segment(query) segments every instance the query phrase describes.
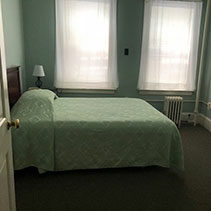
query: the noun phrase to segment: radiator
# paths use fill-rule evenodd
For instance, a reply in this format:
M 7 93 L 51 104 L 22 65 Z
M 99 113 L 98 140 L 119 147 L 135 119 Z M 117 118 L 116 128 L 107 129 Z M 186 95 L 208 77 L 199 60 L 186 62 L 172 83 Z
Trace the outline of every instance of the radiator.
M 183 103 L 183 98 L 179 96 L 167 96 L 165 97 L 164 106 L 164 114 L 170 119 L 179 127 L 180 127 L 181 122 L 181 118 Z

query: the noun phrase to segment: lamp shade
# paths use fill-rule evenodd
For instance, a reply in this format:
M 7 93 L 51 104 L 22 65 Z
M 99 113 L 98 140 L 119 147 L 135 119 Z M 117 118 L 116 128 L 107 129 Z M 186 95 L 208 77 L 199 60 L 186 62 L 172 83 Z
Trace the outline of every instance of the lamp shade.
M 33 76 L 40 77 L 44 77 L 45 75 L 44 70 L 42 65 L 35 65 L 33 73 Z

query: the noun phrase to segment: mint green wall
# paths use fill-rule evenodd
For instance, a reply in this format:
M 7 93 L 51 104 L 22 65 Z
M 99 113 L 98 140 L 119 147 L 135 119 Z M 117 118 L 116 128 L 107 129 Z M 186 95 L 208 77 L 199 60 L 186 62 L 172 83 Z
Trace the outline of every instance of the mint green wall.
M 55 12 L 54 0 L 23 0 L 23 18 L 24 22 L 25 52 L 26 76 L 26 83 L 27 87 L 34 86 L 35 79 L 32 75 L 34 66 L 36 64 L 43 64 L 46 76 L 43 80 L 44 87 L 53 89 L 54 70 L 55 56 Z
M 141 96 L 136 90 L 139 71 L 139 67 L 141 50 L 141 39 L 143 23 L 144 5 L 144 0 L 118 0 L 118 51 L 118 64 L 119 86 L 119 90 L 112 96 L 140 97 L 148 101 L 160 110 L 163 110 L 163 96 Z M 34 86 L 35 78 L 32 77 L 33 68 L 35 64 L 40 64 L 44 65 L 46 76 L 43 80 L 43 87 L 53 89 L 54 74 L 55 54 L 55 0 L 23 0 L 23 13 L 25 41 L 25 54 L 27 74 L 26 75 L 27 87 Z M 184 96 L 186 102 L 184 105 L 184 111 L 189 112 L 193 112 L 194 108 L 194 104 L 195 94 L 193 96 Z M 105 96 L 107 95 L 81 94 L 69 94 L 63 96 Z M 129 56 L 123 55 L 124 48 L 129 48 L 130 52 Z
M 205 58 L 205 60 L 203 76 L 202 81 L 201 92 L 201 96 L 200 96 L 202 101 L 207 102 L 211 102 L 211 21 L 209 23 L 209 27 L 208 31 L 209 31 L 207 39 L 206 60 Z M 208 110 L 206 105 L 202 103 L 200 105 L 200 112 L 207 116 L 207 117 L 211 118 L 211 110 Z M 210 18 L 211 20 L 211 15 L 210 14 Z
M 24 47 L 23 29 L 22 8 L 22 1 L 20 0 L 1 0 L 2 4 L 3 25 L 4 35 L 5 44 L 6 58 L 6 63 L 7 67 L 16 66 L 21 66 L 22 81 L 23 87 L 23 91 L 25 88 L 25 68 Z

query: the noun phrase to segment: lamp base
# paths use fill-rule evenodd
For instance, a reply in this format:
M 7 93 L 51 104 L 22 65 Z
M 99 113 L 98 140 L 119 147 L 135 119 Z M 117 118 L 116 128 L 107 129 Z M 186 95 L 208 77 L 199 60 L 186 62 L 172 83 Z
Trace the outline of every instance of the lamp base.
M 35 85 L 39 88 L 41 88 L 42 84 L 42 81 L 39 79 L 42 77 L 37 77 L 37 82 L 36 80 Z

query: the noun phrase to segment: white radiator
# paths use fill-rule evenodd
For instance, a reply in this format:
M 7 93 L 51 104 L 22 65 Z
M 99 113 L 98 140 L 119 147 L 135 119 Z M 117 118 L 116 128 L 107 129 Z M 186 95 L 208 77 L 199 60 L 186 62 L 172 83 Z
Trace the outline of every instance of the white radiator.
M 180 127 L 181 119 L 182 110 L 183 104 L 183 98 L 179 96 L 167 96 L 165 97 L 164 106 L 164 114 L 173 121 L 174 121 L 177 126 Z

